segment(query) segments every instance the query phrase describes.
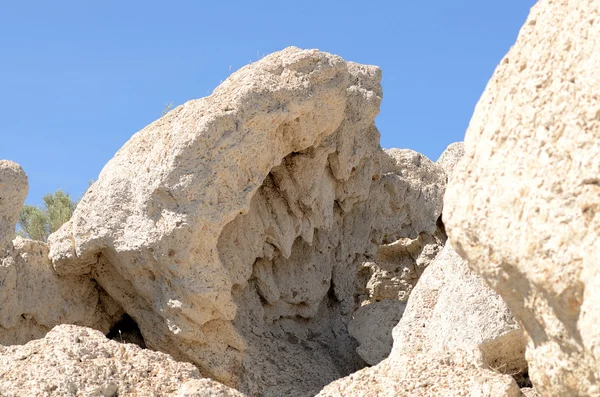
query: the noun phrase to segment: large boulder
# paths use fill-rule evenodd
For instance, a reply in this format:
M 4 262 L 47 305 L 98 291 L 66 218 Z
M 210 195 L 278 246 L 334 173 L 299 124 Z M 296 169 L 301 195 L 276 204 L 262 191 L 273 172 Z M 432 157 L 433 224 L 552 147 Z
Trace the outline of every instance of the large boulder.
M 465 138 L 465 157 L 458 164 L 446 194 L 444 216 L 452 244 L 505 300 L 531 340 L 528 347 L 529 374 L 537 390 L 544 396 L 600 396 L 600 390 L 600 249 L 600 103 L 598 95 L 600 82 L 600 3 L 586 0 L 546 0 L 536 3 L 520 32 L 516 43 L 498 66 L 476 108 Z
M 192 364 L 177 362 L 165 354 L 143 349 L 133 344 L 123 344 L 106 339 L 104 335 L 98 331 L 87 328 L 70 325 L 63 325 L 53 328 L 43 339 L 35 340 L 21 346 L 0 347 L 0 395 L 7 397 L 68 396 L 95 396 L 99 397 L 120 396 L 199 396 L 241 397 L 243 395 L 209 379 L 200 379 L 200 373 Z
M 15 228 L 18 221 L 20 212 L 26 198 L 28 191 L 28 180 L 27 176 L 20 165 L 8 160 L 0 160 L 0 260 L 6 255 L 6 249 L 10 249 L 10 243 L 15 236 Z
M 468 264 L 456 253 L 448 242 L 432 264 L 426 269 L 413 291 L 400 321 L 393 331 L 394 340 L 393 355 L 399 355 L 409 352 L 427 352 L 431 353 L 457 349 L 466 350 L 480 349 L 484 363 L 489 367 L 502 373 L 517 374 L 527 371 L 527 363 L 525 359 L 525 337 L 502 298 L 486 284 L 482 278 L 469 269 Z
M 355 281 L 358 265 L 374 258 L 377 246 L 435 231 L 446 177 L 441 171 L 431 175 L 420 167 L 421 157 L 415 154 L 389 155 L 379 148 L 379 133 L 373 123 L 381 102 L 380 69 L 356 64 L 324 52 L 287 48 L 233 74 L 207 98 L 187 102 L 133 136 L 105 167 L 79 204 L 71 221 L 48 239 L 53 267 L 61 275 L 90 275 L 137 322 L 148 346 L 198 364 L 201 372 L 254 395 L 310 395 L 329 382 L 366 365 L 356 353 L 357 342 L 348 333 L 347 324 L 355 308 Z M 429 181 L 426 190 L 416 173 L 425 173 Z

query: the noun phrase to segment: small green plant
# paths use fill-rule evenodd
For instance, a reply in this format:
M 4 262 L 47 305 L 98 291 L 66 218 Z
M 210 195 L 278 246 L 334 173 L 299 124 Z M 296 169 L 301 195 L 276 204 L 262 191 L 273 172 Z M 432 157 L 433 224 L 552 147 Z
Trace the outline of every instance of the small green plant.
M 42 199 L 43 201 L 43 206 L 39 206 L 25 205 L 21 211 L 18 224 L 19 230 L 15 233 L 22 237 L 46 242 L 49 235 L 57 230 L 70 219 L 75 209 L 77 203 L 71 199 L 68 193 L 66 193 L 59 189 L 54 193 L 45 195 Z

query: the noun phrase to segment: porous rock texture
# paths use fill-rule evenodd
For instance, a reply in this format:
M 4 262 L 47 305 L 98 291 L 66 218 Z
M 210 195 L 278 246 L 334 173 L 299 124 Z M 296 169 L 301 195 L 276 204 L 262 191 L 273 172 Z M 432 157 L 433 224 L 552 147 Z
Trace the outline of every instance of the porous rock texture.
M 511 377 L 482 367 L 480 360 L 472 351 L 447 351 L 432 353 L 414 352 L 388 358 L 376 366 L 367 368 L 327 385 L 316 397 L 345 397 L 350 396 L 373 397 L 517 397 L 522 395 L 517 385 Z
M 8 160 L 0 160 L 0 261 L 6 254 L 6 250 L 10 249 L 11 243 L 15 234 L 15 227 L 19 219 L 19 214 L 28 193 L 28 180 L 27 176 L 20 165 Z
M 127 396 L 225 396 L 238 397 L 243 395 L 214 381 L 200 378 L 199 370 L 191 364 L 176 362 L 166 354 L 143 349 L 133 344 L 124 344 L 106 339 L 101 332 L 87 328 L 70 325 L 62 325 L 54 328 L 42 339 L 31 341 L 25 345 L 5 347 L 0 346 L 0 395 L 4 397 L 13 397 L 94 396 L 98 397 Z
M 448 242 L 432 264 L 426 269 L 413 291 L 400 321 L 393 331 L 394 339 L 393 354 L 398 355 L 410 352 L 433 352 L 458 349 L 467 350 L 480 349 L 484 363 L 489 367 L 502 373 L 517 374 L 526 370 L 525 351 L 526 340 L 506 304 L 498 294 L 485 284 L 484 280 L 470 269 L 467 263 L 456 253 Z
M 459 162 L 445 197 L 444 219 L 453 245 L 505 300 L 530 339 L 526 353 L 533 385 L 544 396 L 600 396 L 600 265 L 600 155 L 600 102 L 598 91 L 600 84 L 600 2 L 585 0 L 542 0 L 534 6 L 514 45 L 498 66 L 476 108 L 465 138 L 465 157 Z
M 48 247 L 44 242 L 25 239 L 18 237 L 14 240 L 9 254 L 0 263 L 0 345 L 22 344 L 34 339 L 41 338 L 53 327 L 60 324 L 76 324 L 92 327 L 106 333 L 122 312 L 120 306 L 101 290 L 93 280 L 84 276 L 57 276 L 48 257 Z
M 90 275 L 136 320 L 148 346 L 198 364 L 201 372 L 253 395 L 313 395 L 325 384 L 365 365 L 355 352 L 356 344 L 346 327 L 355 306 L 355 281 L 358 265 L 373 258 L 379 245 L 436 231 L 446 177 L 437 170 L 426 189 L 413 172 L 422 172 L 420 156 L 396 156 L 380 149 L 374 120 L 381 100 L 380 69 L 356 64 L 323 52 L 288 47 L 234 73 L 208 97 L 186 103 L 134 135 L 105 167 L 97 180 L 81 200 L 70 222 L 49 238 L 51 259 L 55 270 L 62 275 Z
M 459 160 L 463 157 L 464 153 L 464 142 L 455 142 L 450 144 L 440 156 L 435 164 L 442 168 L 448 177 L 449 179 L 452 174 Z

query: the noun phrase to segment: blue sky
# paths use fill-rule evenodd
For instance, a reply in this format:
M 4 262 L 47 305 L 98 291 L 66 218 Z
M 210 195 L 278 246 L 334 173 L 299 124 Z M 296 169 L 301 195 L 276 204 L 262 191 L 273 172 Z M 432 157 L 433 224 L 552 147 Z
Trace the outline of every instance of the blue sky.
M 28 175 L 30 187 L 27 203 L 39 204 L 43 195 L 61 188 L 76 198 L 85 190 L 90 179 L 95 179 L 104 165 L 132 134 L 159 117 L 166 103 L 178 104 L 207 95 L 233 71 L 265 54 L 293 45 L 303 48 L 317 48 L 340 55 L 347 60 L 380 66 L 383 71 L 384 100 L 376 123 L 382 135 L 382 147 L 412 148 L 435 160 L 449 143 L 462 139 L 475 105 L 495 67 L 513 43 L 534 0 L 483 1 L 479 0 L 381 1 L 236 1 L 211 2 L 182 0 L 177 2 L 153 1 L 24 1 L 4 2 L 0 14 L 0 157 L 20 163 Z

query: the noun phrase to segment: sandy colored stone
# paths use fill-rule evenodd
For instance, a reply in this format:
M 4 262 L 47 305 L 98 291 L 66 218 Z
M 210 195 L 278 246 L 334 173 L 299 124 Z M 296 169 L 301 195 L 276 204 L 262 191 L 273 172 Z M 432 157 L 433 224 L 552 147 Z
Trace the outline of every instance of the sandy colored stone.
M 408 352 L 433 352 L 457 349 L 467 350 L 480 349 L 485 365 L 502 373 L 515 374 L 526 370 L 525 351 L 526 340 L 506 304 L 498 294 L 485 284 L 484 280 L 470 269 L 468 265 L 452 248 L 448 241 L 442 251 L 425 271 L 413 291 L 400 321 L 393 331 L 394 341 L 393 355 L 399 355 Z
M 346 397 L 350 396 L 375 397 L 517 397 L 522 395 L 517 385 L 511 377 L 486 369 L 482 369 L 469 353 L 461 352 L 438 352 L 433 354 L 421 353 L 409 353 L 394 357 L 390 357 L 374 367 L 370 367 L 327 385 L 317 396 L 322 397 Z
M 375 257 L 378 245 L 434 232 L 441 211 L 445 174 L 421 155 L 403 151 L 386 153 L 379 148 L 379 134 L 374 123 L 382 96 L 379 68 L 347 62 L 332 54 L 290 47 L 236 71 L 208 97 L 185 103 L 134 135 L 109 162 L 78 205 L 71 221 L 49 238 L 50 256 L 58 275 L 90 275 L 137 322 L 148 346 L 198 364 L 201 372 L 251 394 L 270 396 L 314 395 L 322 386 L 365 365 L 356 352 L 357 343 L 348 333 L 347 324 L 355 308 L 355 279 L 358 265 Z
M 12 249 L 8 250 L 8 255 L 0 263 L 0 345 L 23 344 L 33 339 L 41 338 L 53 327 L 60 324 L 76 324 L 95 328 L 107 333 L 114 321 L 121 313 L 119 306 L 99 290 L 96 283 L 87 276 L 57 276 L 48 257 L 48 247 L 44 242 L 25 239 L 18 237 L 13 242 Z
M 205 378 L 201 379 L 195 379 L 187 381 L 179 390 L 176 397 L 245 397 L 245 395 L 234 389 L 229 388 L 215 381 Z
M 444 171 L 449 179 L 452 174 L 458 162 L 464 155 L 464 142 L 455 142 L 450 144 L 440 156 L 436 162 L 436 165 L 440 166 Z
M 0 347 L 0 395 L 7 397 L 102 396 L 175 396 L 186 381 L 200 378 L 199 372 L 192 364 L 176 362 L 166 354 L 142 349 L 135 345 L 120 343 L 106 339 L 101 332 L 87 328 L 70 325 L 63 325 L 53 328 L 43 339 L 35 340 L 20 346 Z
M 398 323 L 407 304 L 396 300 L 389 299 L 378 302 L 375 302 L 361 307 L 353 314 L 352 319 L 348 325 L 348 330 L 351 336 L 358 341 L 357 353 L 370 365 L 375 365 L 389 356 L 393 345 L 392 330 Z
M 15 235 L 15 228 L 18 221 L 20 212 L 26 198 L 28 191 L 28 180 L 27 176 L 20 165 L 8 160 L 0 160 L 0 259 L 5 256 L 5 250 L 10 248 L 10 243 L 13 239 Z
M 458 164 L 445 197 L 444 219 L 453 245 L 505 300 L 531 340 L 527 350 L 530 376 L 534 386 L 542 396 L 600 396 L 600 268 L 599 264 L 600 230 L 600 103 L 598 95 L 600 78 L 600 3 L 586 0 L 548 0 L 537 2 L 520 32 L 517 41 L 498 66 L 476 108 L 465 138 L 465 158 Z

